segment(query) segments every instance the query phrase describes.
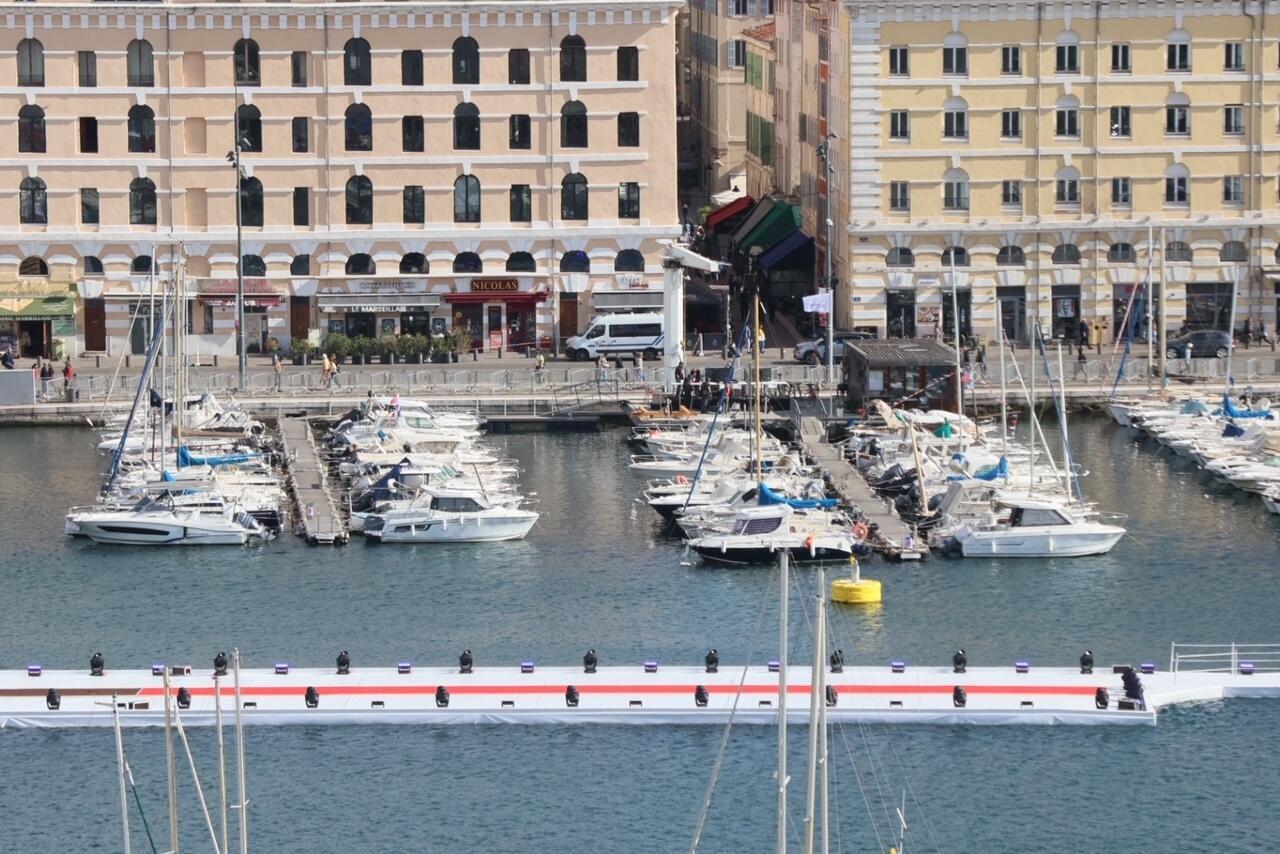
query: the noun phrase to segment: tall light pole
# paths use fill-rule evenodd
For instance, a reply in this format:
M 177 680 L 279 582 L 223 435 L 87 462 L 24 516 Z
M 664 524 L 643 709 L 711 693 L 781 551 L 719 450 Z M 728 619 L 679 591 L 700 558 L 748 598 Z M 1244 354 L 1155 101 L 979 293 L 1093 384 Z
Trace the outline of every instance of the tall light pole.
M 831 190 L 834 178 L 835 165 L 830 144 L 837 138 L 834 134 L 828 134 L 825 140 L 817 147 L 817 157 L 823 162 L 826 181 L 825 202 L 824 206 L 826 245 L 824 255 L 824 284 L 828 298 L 828 313 L 826 331 L 827 381 L 830 386 L 835 384 L 834 357 L 834 321 L 835 317 L 833 265 L 833 234 L 834 224 L 831 208 Z
M 245 304 L 243 270 L 242 231 L 242 191 L 243 175 L 241 167 L 241 156 L 242 144 L 239 117 L 239 96 L 238 92 L 239 70 L 233 66 L 233 88 L 235 107 L 233 114 L 233 150 L 226 155 L 227 161 L 233 165 L 235 176 L 234 193 L 235 197 L 236 253 L 236 277 L 237 283 L 235 332 L 238 361 L 238 389 L 242 391 L 247 388 L 247 355 L 244 336 L 244 310 Z

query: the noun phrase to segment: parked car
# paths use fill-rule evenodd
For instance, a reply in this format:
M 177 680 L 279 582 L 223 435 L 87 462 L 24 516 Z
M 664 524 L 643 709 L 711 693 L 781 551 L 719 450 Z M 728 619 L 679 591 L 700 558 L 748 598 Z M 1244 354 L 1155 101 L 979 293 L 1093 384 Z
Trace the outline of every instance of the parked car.
M 1226 331 L 1210 330 L 1202 330 L 1190 332 L 1168 340 L 1166 354 L 1168 358 L 1225 358 L 1229 353 L 1232 343 L 1229 335 Z
M 811 365 L 826 364 L 826 338 L 823 336 L 812 340 L 800 342 L 794 349 L 794 359 L 799 362 Z M 833 337 L 835 352 L 835 361 L 843 360 L 844 345 L 846 341 L 867 340 L 875 337 L 871 334 L 864 332 L 837 332 Z

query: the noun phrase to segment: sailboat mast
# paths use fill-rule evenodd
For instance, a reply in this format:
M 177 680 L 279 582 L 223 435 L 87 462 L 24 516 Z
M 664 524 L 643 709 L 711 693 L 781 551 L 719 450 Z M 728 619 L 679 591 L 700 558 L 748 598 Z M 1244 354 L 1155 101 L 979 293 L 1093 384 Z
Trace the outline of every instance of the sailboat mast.
M 1234 271 L 1230 318 L 1227 331 L 1228 335 L 1228 340 L 1226 368 L 1226 375 L 1224 385 L 1224 398 L 1229 396 L 1233 380 L 1232 373 L 1232 367 L 1234 352 L 1234 333 L 1240 277 L 1238 265 Z
M 821 854 L 829 854 L 829 767 L 826 690 L 826 673 L 825 664 L 827 656 L 826 615 L 825 597 L 826 593 L 825 569 L 820 563 L 819 567 L 818 588 L 819 592 L 817 625 L 819 650 L 816 656 L 819 668 L 819 757 L 821 776 L 818 793 L 819 797 L 819 814 L 821 822 Z
M 240 656 L 237 647 L 233 652 L 234 678 L 234 695 L 235 703 L 234 714 L 237 760 L 239 815 L 240 854 L 248 854 L 248 824 L 247 809 L 248 801 L 246 789 L 242 704 L 240 689 Z
M 755 471 L 757 483 L 761 481 L 763 476 L 762 453 L 762 414 L 761 407 L 762 401 L 761 372 L 760 365 L 761 355 L 760 348 L 759 295 L 753 295 L 752 314 L 753 327 L 752 332 L 754 371 L 754 406 L 753 410 L 755 423 L 754 437 L 755 447 Z
M 950 263 L 950 279 L 956 361 L 955 379 L 956 383 L 956 401 L 958 420 L 958 426 L 960 434 L 959 445 L 960 453 L 964 452 L 963 405 L 963 383 L 961 359 L 961 347 L 957 287 L 956 289 L 955 248 L 951 247 Z
M 1007 411 L 1007 400 L 1003 324 L 1001 319 L 997 326 L 998 342 L 999 346 L 1001 407 L 1001 454 L 1007 457 L 1008 426 Z
M 1068 500 L 1072 499 L 1073 491 L 1072 476 L 1067 427 L 1066 400 L 1064 366 L 1061 340 L 1058 340 L 1057 351 L 1059 375 L 1059 409 L 1061 425 L 1061 446 L 1064 480 L 1067 491 Z
M 1039 309 L 1037 304 L 1035 323 L 1033 327 L 1033 340 L 1030 347 L 1031 355 L 1028 399 L 1028 403 L 1031 419 L 1034 423 L 1036 419 L 1035 404 L 1036 366 L 1036 343 L 1034 338 L 1039 332 Z M 1028 486 L 1029 492 L 1034 490 L 1036 450 L 1034 432 L 1032 432 L 1031 451 L 1029 462 L 1029 477 Z
M 175 763 L 172 727 L 172 699 L 170 670 L 166 664 L 163 681 L 164 695 L 164 729 L 165 739 L 171 850 L 172 854 L 179 854 L 180 849 L 179 840 Z
M 228 810 L 225 747 L 223 732 L 223 717 L 221 704 L 220 683 L 219 675 L 214 674 L 214 689 L 215 719 L 217 734 L 219 777 L 220 820 L 220 830 L 221 848 L 222 852 L 228 852 Z
M 1148 393 L 1152 388 L 1154 364 L 1153 321 L 1153 310 L 1152 289 L 1154 262 L 1154 224 L 1148 223 L 1147 270 L 1145 290 L 1146 303 L 1147 375 Z
M 825 573 L 819 565 L 819 582 L 818 615 L 815 621 L 814 658 L 811 672 L 809 730 L 809 748 L 807 777 L 804 854 L 813 854 L 815 834 L 815 814 L 818 761 L 818 741 L 820 708 L 823 701 L 822 681 L 824 676 L 823 659 L 822 589 L 825 584 Z
M 784 548 L 780 553 L 780 627 L 779 650 L 778 713 L 778 747 L 777 780 L 778 797 L 777 812 L 777 854 L 785 854 L 787 847 L 787 787 L 789 781 L 787 771 L 787 702 L 789 590 L 789 552 Z
M 131 854 L 131 836 L 129 826 L 129 814 L 127 794 L 124 753 L 123 749 L 122 734 L 117 702 L 117 695 L 113 692 L 111 701 L 116 753 L 123 840 L 123 854 Z

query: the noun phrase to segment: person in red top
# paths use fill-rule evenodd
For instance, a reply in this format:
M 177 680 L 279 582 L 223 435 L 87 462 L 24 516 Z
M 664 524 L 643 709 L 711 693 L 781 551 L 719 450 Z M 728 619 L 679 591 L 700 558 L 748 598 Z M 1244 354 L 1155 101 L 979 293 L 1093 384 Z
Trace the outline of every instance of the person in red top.
M 71 399 L 75 385 L 76 371 L 68 355 L 65 361 L 62 372 L 64 379 L 64 391 L 68 399 Z

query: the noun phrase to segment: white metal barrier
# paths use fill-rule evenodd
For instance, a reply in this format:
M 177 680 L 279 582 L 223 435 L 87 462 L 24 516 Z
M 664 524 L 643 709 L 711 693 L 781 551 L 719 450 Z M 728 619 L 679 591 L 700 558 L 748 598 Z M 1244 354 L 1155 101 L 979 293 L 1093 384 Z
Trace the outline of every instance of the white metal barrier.
M 1187 671 L 1240 673 L 1241 665 L 1249 665 L 1254 672 L 1280 671 L 1280 644 L 1181 644 L 1171 644 L 1170 667 L 1171 672 Z

